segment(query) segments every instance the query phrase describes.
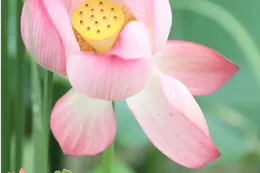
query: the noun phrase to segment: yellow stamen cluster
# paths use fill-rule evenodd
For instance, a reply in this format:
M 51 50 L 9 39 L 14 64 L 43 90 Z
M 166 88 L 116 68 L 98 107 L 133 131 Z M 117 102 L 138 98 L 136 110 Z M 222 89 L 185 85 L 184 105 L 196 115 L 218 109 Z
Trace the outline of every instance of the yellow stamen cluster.
M 84 38 L 85 38 L 88 43 L 96 50 L 101 53 L 108 51 L 112 46 L 116 39 L 118 34 L 124 25 L 125 23 L 125 15 L 121 7 L 116 4 L 111 2 L 108 0 L 87 0 L 87 1 L 79 5 L 73 13 L 72 16 L 72 23 L 74 30 Z

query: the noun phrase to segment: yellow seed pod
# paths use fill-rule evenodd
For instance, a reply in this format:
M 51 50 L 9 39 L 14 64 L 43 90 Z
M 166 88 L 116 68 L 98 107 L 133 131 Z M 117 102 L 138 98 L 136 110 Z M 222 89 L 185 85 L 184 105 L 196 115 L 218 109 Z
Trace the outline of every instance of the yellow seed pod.
M 87 1 L 79 5 L 73 13 L 72 16 L 72 24 L 74 29 L 82 36 L 87 39 L 94 40 L 102 40 L 114 35 L 118 33 L 124 25 L 125 21 L 125 15 L 121 7 L 118 5 L 108 0 L 87 0 Z

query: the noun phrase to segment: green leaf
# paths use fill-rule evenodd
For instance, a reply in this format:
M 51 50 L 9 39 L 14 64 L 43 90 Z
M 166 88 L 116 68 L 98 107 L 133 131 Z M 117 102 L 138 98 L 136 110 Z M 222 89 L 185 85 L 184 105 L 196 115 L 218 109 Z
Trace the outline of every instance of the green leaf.
M 144 144 L 148 141 L 148 139 L 141 128 L 128 108 L 126 102 L 124 101 L 117 101 L 115 105 L 115 110 L 117 121 L 117 132 L 116 141 L 120 144 L 125 147 L 136 147 L 140 146 Z

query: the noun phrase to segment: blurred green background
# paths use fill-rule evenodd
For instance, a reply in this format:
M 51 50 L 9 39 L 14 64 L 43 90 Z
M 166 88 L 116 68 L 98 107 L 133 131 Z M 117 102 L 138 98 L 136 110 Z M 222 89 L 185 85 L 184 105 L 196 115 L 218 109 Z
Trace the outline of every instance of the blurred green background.
M 116 112 L 118 123 L 118 128 L 116 140 L 116 160 L 114 164 L 114 173 L 217 173 L 260 173 L 260 144 L 259 140 L 260 120 L 260 99 L 259 95 L 260 91 L 260 87 L 256 80 L 256 76 L 260 74 L 255 74 L 245 55 L 234 38 L 223 29 L 218 23 L 198 14 L 188 11 L 173 9 L 173 25 L 169 39 L 179 39 L 201 43 L 218 51 L 229 59 L 240 66 L 240 71 L 223 87 L 213 94 L 206 96 L 196 98 L 202 109 L 206 117 L 213 139 L 220 150 L 222 154 L 218 160 L 210 163 L 200 170 L 193 170 L 181 167 L 168 159 L 155 148 L 148 140 L 131 114 L 123 101 L 116 103 Z M 15 148 L 14 136 L 15 130 L 15 114 L 17 97 L 17 87 L 21 88 L 22 94 L 22 103 L 24 114 L 24 120 L 25 124 L 21 126 L 25 130 L 21 130 L 23 134 L 22 143 L 22 165 L 28 173 L 32 173 L 35 156 L 34 143 L 32 136 L 33 123 L 32 118 L 32 107 L 31 97 L 32 89 L 31 84 L 32 74 L 30 65 L 31 59 L 25 52 L 24 48 L 19 39 L 18 24 L 19 11 L 21 7 L 21 3 L 16 2 L 19 0 L 8 0 L 8 8 L 2 0 L 2 32 L 6 26 L 8 33 L 4 38 L 2 34 L 2 47 L 2 63 L 8 57 L 8 66 L 2 65 L 2 70 L 8 70 L 8 73 L 2 73 L 2 82 L 4 86 L 8 82 L 7 88 L 2 87 L 2 103 L 6 101 L 9 105 L 8 109 L 2 106 L 2 111 L 10 110 L 8 116 L 2 114 L 2 132 L 8 134 L 12 134 L 11 142 L 10 146 L 11 150 L 11 168 L 15 167 L 13 164 L 17 154 Z M 260 4 L 260 0 L 212 0 L 210 1 L 228 10 L 235 18 L 241 22 L 252 38 L 258 48 L 260 44 L 260 25 L 259 18 L 260 14 L 259 10 Z M 101 160 L 101 156 L 91 157 L 76 157 L 64 156 L 54 138 L 50 136 L 49 146 L 50 162 L 50 169 L 52 172 L 57 169 L 67 168 L 71 170 L 75 173 L 101 173 L 100 166 Z M 53 104 L 67 91 L 70 89 L 70 84 L 63 79 L 55 75 L 53 89 Z M 24 64 L 20 64 L 24 73 L 20 83 L 17 83 L 19 75 L 17 75 L 17 60 L 22 56 L 24 51 Z M 45 72 L 42 68 L 38 67 L 41 84 L 43 81 Z M 183 0 L 176 0 L 171 2 L 172 7 L 179 2 Z M 6 150 L 8 146 L 2 146 L 2 151 Z M 8 10 L 8 18 L 3 15 Z M 6 139 L 2 135 L 2 141 Z M 6 47 L 8 51 L 4 52 Z M 236 31 L 235 25 L 233 30 Z

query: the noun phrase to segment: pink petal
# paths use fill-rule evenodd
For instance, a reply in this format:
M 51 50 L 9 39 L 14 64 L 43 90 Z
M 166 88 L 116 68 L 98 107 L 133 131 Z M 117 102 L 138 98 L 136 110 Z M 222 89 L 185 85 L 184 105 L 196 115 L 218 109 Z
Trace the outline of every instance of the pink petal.
M 157 67 L 160 71 L 181 81 L 185 85 L 187 86 L 190 91 L 193 95 L 204 95 L 209 94 L 219 89 L 224 84 L 238 71 L 239 67 L 234 64 L 225 58 L 225 57 L 211 49 L 201 45 L 194 43 L 183 41 L 168 41 L 167 45 L 163 51 L 154 57 L 154 62 Z
M 111 56 L 95 55 L 90 53 L 84 52 L 69 54 L 67 68 L 68 77 L 73 87 L 80 92 L 81 92 L 92 98 L 102 99 L 107 100 L 121 100 L 131 96 L 137 93 L 143 89 L 147 83 L 150 74 L 151 66 L 149 59 L 143 58 L 132 60 L 125 60 L 115 56 Z
M 127 0 L 125 2 L 132 11 L 132 12 L 136 18 L 138 20 L 145 23 L 146 24 L 151 28 L 153 35 L 154 47 L 154 51 L 158 51 L 162 49 L 165 45 L 169 35 L 172 23 L 172 14 L 170 5 L 169 0 Z
M 63 0 L 65 5 L 65 6 L 69 12 L 69 13 L 73 13 L 74 10 L 82 3 L 86 1 L 87 0 Z
M 105 150 L 111 143 L 114 139 L 116 132 L 116 122 L 112 105 L 112 102 L 88 98 L 88 97 L 72 89 L 67 93 L 56 103 L 51 115 L 51 119 L 50 124 L 52 132 L 62 149 L 65 154 L 74 155 L 78 156 L 81 155 L 95 155 Z
M 21 27 L 22 37 L 25 44 L 30 53 L 40 65 L 47 69 L 55 72 L 61 75 L 66 75 L 66 60 L 64 47 L 58 32 L 55 28 L 53 24 L 50 20 L 47 14 L 39 0 L 27 0 L 25 2 L 21 17 Z
M 153 75 L 148 86 L 141 92 L 127 100 L 127 104 L 148 137 L 155 146 L 163 153 L 171 159 L 184 166 L 191 168 L 200 168 L 205 164 L 215 159 L 220 155 L 211 138 L 209 132 L 207 125 L 200 108 L 192 96 L 184 85 L 176 79 L 157 73 Z
M 26 173 L 24 169 L 22 167 L 19 172 L 20 173 Z
M 135 21 L 128 23 L 120 33 L 118 38 L 117 43 L 109 53 L 108 51 L 108 55 L 115 55 L 127 60 L 132 59 L 136 59 L 144 57 L 149 59 L 152 55 L 151 43 L 149 30 L 143 23 Z
M 60 35 L 65 49 L 66 54 L 70 53 L 71 52 L 75 52 L 80 50 L 79 46 L 76 40 L 72 27 L 69 14 L 63 0 L 41 0 L 43 6 L 46 13 L 49 17 L 49 19 L 53 24 Z

